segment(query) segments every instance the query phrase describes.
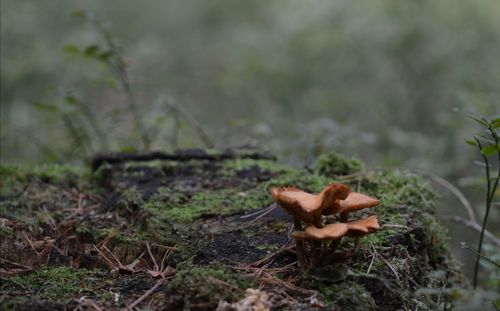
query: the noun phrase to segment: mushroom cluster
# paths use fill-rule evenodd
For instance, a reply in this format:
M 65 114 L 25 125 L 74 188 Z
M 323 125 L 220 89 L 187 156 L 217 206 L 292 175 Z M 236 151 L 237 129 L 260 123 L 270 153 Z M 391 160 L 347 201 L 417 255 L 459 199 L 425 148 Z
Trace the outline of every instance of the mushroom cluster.
M 349 186 L 342 184 L 332 183 L 318 194 L 312 194 L 294 187 L 276 187 L 271 189 L 272 198 L 285 210 L 293 216 L 294 228 L 292 235 L 296 243 L 296 250 L 299 266 L 303 269 L 314 267 L 333 258 L 338 257 L 352 256 L 359 250 L 360 238 L 381 229 L 376 215 L 356 220 L 349 221 L 349 214 L 355 211 L 376 206 L 380 201 L 367 195 L 351 191 Z M 355 246 L 352 251 L 341 254 L 334 253 L 343 237 L 353 237 Z M 336 223 L 325 224 L 325 218 L 329 215 L 338 215 Z

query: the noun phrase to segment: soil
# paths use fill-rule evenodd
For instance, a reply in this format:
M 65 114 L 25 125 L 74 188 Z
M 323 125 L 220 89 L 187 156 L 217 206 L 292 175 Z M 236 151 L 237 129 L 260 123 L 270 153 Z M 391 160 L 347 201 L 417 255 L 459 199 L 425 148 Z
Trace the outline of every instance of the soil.
M 448 255 L 446 231 L 434 219 L 434 196 L 428 184 L 413 175 L 403 172 L 357 172 L 363 165 L 336 155 L 324 156 L 309 171 L 278 164 L 271 154 L 253 150 L 230 150 L 221 152 L 198 150 L 186 150 L 172 154 L 158 153 L 97 155 L 88 169 L 58 166 L 24 167 L 3 164 L 0 200 L 0 260 L 0 310 L 55 310 L 94 309 L 113 310 L 127 308 L 143 295 L 144 299 L 133 307 L 160 310 L 235 310 L 236 305 L 254 297 L 247 288 L 258 289 L 263 305 L 275 310 L 375 310 L 434 309 L 441 303 L 452 309 L 451 299 L 440 289 L 462 282 L 461 275 Z M 360 211 L 356 217 L 376 212 L 385 228 L 363 239 L 361 251 L 352 258 L 337 259 L 305 272 L 298 270 L 291 233 L 292 218 L 272 202 L 267 190 L 273 185 L 294 185 L 315 193 L 332 181 L 350 184 L 353 188 L 381 199 L 382 205 L 370 211 Z M 345 240 L 339 250 L 352 249 L 352 241 Z M 422 288 L 430 289 L 423 294 L 418 291 Z

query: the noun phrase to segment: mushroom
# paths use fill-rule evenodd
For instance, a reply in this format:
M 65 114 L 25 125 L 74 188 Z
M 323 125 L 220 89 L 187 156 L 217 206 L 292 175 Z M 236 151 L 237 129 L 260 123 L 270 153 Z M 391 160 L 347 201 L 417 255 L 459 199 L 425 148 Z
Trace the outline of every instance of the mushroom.
M 371 208 L 378 205 L 381 202 L 377 199 L 367 195 L 355 192 L 350 192 L 346 199 L 339 202 L 339 208 L 338 212 L 340 212 L 342 222 L 346 222 L 348 218 L 348 213 L 362 209 Z
M 348 231 L 346 235 L 351 237 L 355 237 L 355 246 L 353 251 L 353 255 L 359 251 L 360 242 L 360 238 L 366 235 L 374 232 L 379 230 L 380 226 L 378 222 L 378 219 L 376 215 L 374 215 L 354 221 L 352 221 L 347 223 L 348 227 Z
M 306 227 L 304 231 L 296 231 L 291 234 L 296 239 L 301 240 L 308 239 L 312 239 L 321 241 L 328 240 L 339 240 L 348 233 L 349 229 L 349 225 L 345 223 L 336 223 L 327 225 L 322 228 L 317 228 L 311 225 Z
M 346 199 L 351 190 L 347 185 L 331 183 L 317 195 L 306 192 L 295 187 L 275 187 L 271 189 L 271 193 L 274 200 L 289 213 L 293 216 L 294 224 L 294 228 L 297 232 L 302 230 L 302 221 L 308 224 L 312 224 L 318 228 L 322 227 L 322 210 L 338 207 L 338 201 Z M 307 265 L 307 261 L 305 257 L 305 249 L 303 241 L 296 239 L 296 250 L 299 264 L 303 269 Z M 315 265 L 316 261 L 318 260 L 321 246 L 321 242 L 313 242 L 313 249 L 311 257 L 311 264 Z
M 355 247 L 353 251 L 347 253 L 350 257 L 358 251 L 360 238 L 379 229 L 377 215 L 354 221 L 347 222 L 348 213 L 361 209 L 368 208 L 378 205 L 380 201 L 364 194 L 352 192 L 347 185 L 331 183 L 318 194 L 311 194 L 295 187 L 275 187 L 271 189 L 272 198 L 284 209 L 293 216 L 294 224 L 294 231 L 292 235 L 296 243 L 297 258 L 301 269 L 317 266 L 325 257 L 333 254 L 344 236 L 355 237 Z M 341 214 L 341 222 L 330 224 L 323 227 L 323 215 L 337 214 Z M 310 246 L 306 254 L 306 242 Z M 345 254 L 337 254 L 344 258 Z M 306 226 L 303 230 L 303 221 Z
M 312 225 L 307 226 L 304 231 L 296 231 L 291 234 L 295 240 L 300 240 L 311 239 L 317 241 L 332 241 L 329 248 L 331 252 L 335 251 L 343 236 L 355 237 L 355 249 L 346 255 L 349 257 L 355 254 L 359 251 L 360 242 L 360 238 L 366 235 L 374 232 L 380 229 L 380 227 L 376 214 L 368 217 L 346 223 L 339 223 L 329 224 L 321 228 L 318 228 Z
M 292 232 L 292 237 L 295 239 L 296 243 L 303 243 L 304 240 L 309 239 L 313 241 L 312 246 L 312 250 L 310 258 L 310 267 L 314 267 L 318 265 L 321 261 L 324 254 L 324 248 L 321 241 L 331 241 L 330 246 L 333 253 L 336 247 L 340 244 L 342 237 L 346 235 L 349 229 L 348 225 L 345 223 L 336 223 L 334 224 L 329 224 L 324 227 L 320 228 L 315 227 L 314 225 L 310 225 L 305 228 L 304 231 L 298 231 Z
M 346 223 L 348 227 L 348 230 L 347 235 L 356 237 L 357 236 L 363 236 L 378 230 L 380 229 L 380 224 L 379 226 L 377 215 L 373 215 L 368 217 L 353 221 Z
M 332 183 L 317 195 L 309 193 L 294 187 L 271 188 L 271 193 L 274 200 L 289 213 L 308 224 L 313 224 L 319 228 L 321 225 L 321 219 L 322 211 L 326 209 L 331 210 L 338 210 L 339 204 L 339 200 L 345 200 L 348 196 L 350 192 L 350 188 L 347 185 Z

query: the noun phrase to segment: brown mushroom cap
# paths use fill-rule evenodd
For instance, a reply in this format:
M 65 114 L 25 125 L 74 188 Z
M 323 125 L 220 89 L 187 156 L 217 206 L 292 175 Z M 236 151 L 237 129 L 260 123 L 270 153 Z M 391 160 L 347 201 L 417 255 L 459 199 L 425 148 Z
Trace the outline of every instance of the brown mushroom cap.
M 311 224 L 320 217 L 324 209 L 334 209 L 338 210 L 338 200 L 342 200 L 348 197 L 350 190 L 348 186 L 341 184 L 330 184 L 320 193 L 316 195 L 308 193 L 295 187 L 290 187 L 272 188 L 271 192 L 273 199 L 283 207 L 286 211 L 307 223 Z
M 317 228 L 311 225 L 306 227 L 304 231 L 297 231 L 292 233 L 292 236 L 296 239 L 301 240 L 305 239 L 324 240 L 338 240 L 347 234 L 349 228 L 348 224 L 344 223 L 336 223 L 334 224 L 329 224 L 322 228 Z
M 376 231 L 380 229 L 380 224 L 379 226 L 377 215 L 373 215 L 368 217 L 346 223 L 348 227 L 348 231 L 346 235 L 356 237 L 363 236 Z
M 378 205 L 381 202 L 377 199 L 367 195 L 355 192 L 351 192 L 346 199 L 339 202 L 340 208 L 340 213 L 347 213 L 358 210 L 366 208 L 370 208 Z

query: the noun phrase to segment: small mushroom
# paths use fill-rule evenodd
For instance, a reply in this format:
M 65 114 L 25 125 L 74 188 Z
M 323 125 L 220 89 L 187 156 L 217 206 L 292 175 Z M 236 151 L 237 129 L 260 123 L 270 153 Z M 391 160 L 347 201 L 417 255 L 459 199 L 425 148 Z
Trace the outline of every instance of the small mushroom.
M 360 243 L 360 238 L 366 235 L 374 232 L 379 230 L 380 226 L 378 222 L 378 219 L 376 215 L 373 215 L 368 217 L 353 221 L 347 223 L 348 227 L 348 231 L 346 235 L 351 237 L 355 237 L 355 245 L 354 249 L 352 253 L 353 255 L 359 251 Z
M 355 192 L 351 192 L 346 199 L 339 202 L 339 210 L 341 217 L 341 221 L 346 222 L 348 218 L 348 213 L 362 209 L 374 207 L 381 203 L 378 199 L 371 197 L 367 195 Z
M 336 223 L 334 224 L 329 224 L 324 227 L 320 228 L 315 227 L 314 225 L 310 225 L 305 228 L 304 231 L 298 231 L 292 232 L 292 236 L 296 241 L 296 243 L 303 243 L 304 240 L 309 239 L 313 241 L 312 246 L 310 261 L 310 267 L 316 267 L 321 261 L 324 254 L 324 248 L 322 245 L 322 241 L 331 241 L 330 245 L 333 252 L 340 243 L 342 237 L 346 235 L 349 229 L 348 225 L 345 223 Z
M 359 249 L 360 237 L 380 229 L 376 215 L 355 221 L 347 222 L 347 217 L 350 212 L 379 205 L 379 200 L 363 194 L 352 192 L 348 186 L 341 184 L 331 183 L 318 194 L 312 194 L 294 187 L 275 187 L 271 189 L 272 198 L 285 210 L 293 216 L 294 231 L 292 235 L 296 243 L 296 253 L 300 269 L 313 268 L 328 259 L 343 258 L 353 256 Z M 343 253 L 334 253 L 344 236 L 355 237 L 355 246 L 354 251 Z M 337 214 L 341 215 L 340 222 L 327 225 L 323 227 L 323 215 Z
M 296 239 L 301 240 L 308 239 L 312 239 L 321 241 L 328 240 L 339 240 L 348 233 L 349 229 L 349 225 L 345 223 L 336 223 L 327 225 L 322 228 L 318 228 L 312 225 L 306 227 L 304 231 L 296 231 L 291 234 Z
M 326 209 L 333 209 L 337 210 L 339 206 L 339 200 L 345 200 L 348 196 L 350 192 L 350 188 L 345 185 L 332 183 L 317 195 L 309 193 L 294 187 L 271 188 L 271 193 L 274 200 L 289 213 L 308 224 L 313 224 L 319 228 L 321 225 L 321 219 L 322 211 Z
M 353 221 L 347 223 L 348 229 L 347 235 L 353 237 L 358 237 L 363 236 L 376 231 L 380 229 L 380 224 L 379 226 L 377 215 L 373 215 L 368 217 Z

